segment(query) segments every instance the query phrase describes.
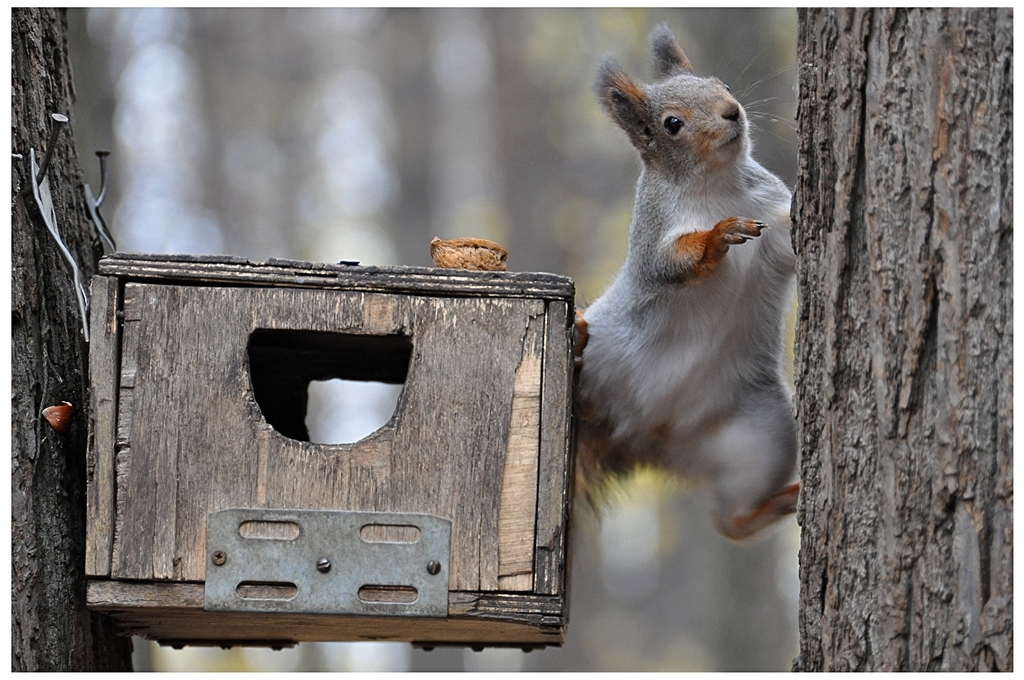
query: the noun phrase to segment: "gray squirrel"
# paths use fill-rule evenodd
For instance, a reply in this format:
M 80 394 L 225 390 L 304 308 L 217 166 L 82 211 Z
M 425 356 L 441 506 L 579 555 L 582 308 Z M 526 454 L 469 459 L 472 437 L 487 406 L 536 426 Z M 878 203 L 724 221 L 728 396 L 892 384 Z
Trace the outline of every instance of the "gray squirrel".
M 625 262 L 607 291 L 576 318 L 578 450 L 577 485 L 590 498 L 602 479 L 645 465 L 711 484 L 715 495 L 713 514 L 718 530 L 731 539 L 742 540 L 795 510 L 799 484 L 793 483 L 797 453 L 796 426 L 781 365 L 784 318 L 792 298 L 795 262 L 790 236 L 790 193 L 782 181 L 752 159 L 746 114 L 722 80 L 697 76 L 669 28 L 661 24 L 650 33 L 654 83 L 633 82 L 614 58 L 606 57 L 599 67 L 596 88 L 601 103 L 642 157 Z

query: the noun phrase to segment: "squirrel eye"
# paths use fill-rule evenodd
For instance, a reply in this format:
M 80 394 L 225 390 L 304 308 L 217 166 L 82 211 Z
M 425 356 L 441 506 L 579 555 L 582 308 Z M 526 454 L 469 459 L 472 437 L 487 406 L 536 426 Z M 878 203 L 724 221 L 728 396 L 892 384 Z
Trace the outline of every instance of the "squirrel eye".
M 668 116 L 664 122 L 664 126 L 668 133 L 673 136 L 678 133 L 683 126 L 683 122 L 675 116 Z

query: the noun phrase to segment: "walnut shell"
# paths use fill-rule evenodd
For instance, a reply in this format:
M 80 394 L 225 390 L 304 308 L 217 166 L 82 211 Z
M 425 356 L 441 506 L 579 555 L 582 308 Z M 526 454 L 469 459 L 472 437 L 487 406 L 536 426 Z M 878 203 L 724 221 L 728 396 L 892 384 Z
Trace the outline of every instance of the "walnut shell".
M 489 240 L 477 238 L 460 238 L 441 240 L 435 236 L 430 243 L 430 251 L 435 267 L 472 270 L 495 271 L 506 271 L 507 250 L 499 244 Z

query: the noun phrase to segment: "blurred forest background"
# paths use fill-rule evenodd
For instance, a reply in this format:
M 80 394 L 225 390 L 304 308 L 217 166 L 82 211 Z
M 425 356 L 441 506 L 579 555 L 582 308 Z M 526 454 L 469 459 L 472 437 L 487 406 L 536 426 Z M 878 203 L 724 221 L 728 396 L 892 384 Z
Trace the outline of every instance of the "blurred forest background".
M 792 186 L 796 170 L 795 114 L 795 10 L 558 9 L 70 9 L 70 49 L 78 98 L 72 116 L 78 150 L 95 193 L 100 184 L 94 150 L 111 149 L 109 190 L 103 211 L 122 251 L 235 254 L 260 262 L 270 257 L 428 266 L 430 237 L 485 236 L 508 247 L 511 270 L 556 272 L 574 277 L 580 307 L 599 296 L 623 259 L 639 157 L 599 107 L 592 90 L 595 68 L 604 53 L 614 54 L 634 78 L 649 79 L 646 35 L 656 22 L 668 22 L 698 72 L 723 78 L 750 114 L 756 158 Z M 796 652 L 798 528 L 791 519 L 755 545 L 735 546 L 713 531 L 705 494 L 647 474 L 624 484 L 601 521 L 582 511 L 575 520 L 568 644 L 539 651 L 437 649 L 429 653 L 401 643 L 303 643 L 289 650 L 188 648 L 178 651 L 135 639 L 136 670 L 368 670 L 787 671 Z M 341 384 L 317 387 L 309 412 L 311 434 L 321 441 L 353 441 L 389 419 L 396 396 Z

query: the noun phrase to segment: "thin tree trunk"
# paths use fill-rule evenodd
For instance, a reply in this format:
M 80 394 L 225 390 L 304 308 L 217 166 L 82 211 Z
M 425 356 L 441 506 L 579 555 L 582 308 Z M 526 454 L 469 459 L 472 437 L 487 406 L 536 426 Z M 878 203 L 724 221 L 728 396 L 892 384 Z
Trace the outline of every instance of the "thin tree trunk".
M 1012 9 L 830 10 L 800 11 L 798 54 L 800 69 L 800 170 L 794 205 L 794 245 L 798 255 L 799 308 L 796 359 L 802 458 L 800 655 L 794 667 L 804 670 L 1012 670 Z
M 12 15 L 12 149 L 24 159 L 12 159 L 12 664 L 13 670 L 130 670 L 131 641 L 117 636 L 109 619 L 89 612 L 85 606 L 84 546 L 87 416 L 86 347 L 73 281 L 32 197 L 19 193 L 30 184 L 29 149 L 35 149 L 38 158 L 44 153 L 52 126 L 51 112 L 69 115 L 74 96 L 66 40 L 67 28 L 64 10 L 49 9 L 14 9 Z M 64 239 L 86 276 L 93 272 L 99 251 L 90 236 L 79 165 L 72 141 L 73 121 L 59 137 L 48 171 L 57 223 Z M 65 401 L 72 403 L 75 412 L 69 432 L 59 436 L 41 417 L 42 408 Z

